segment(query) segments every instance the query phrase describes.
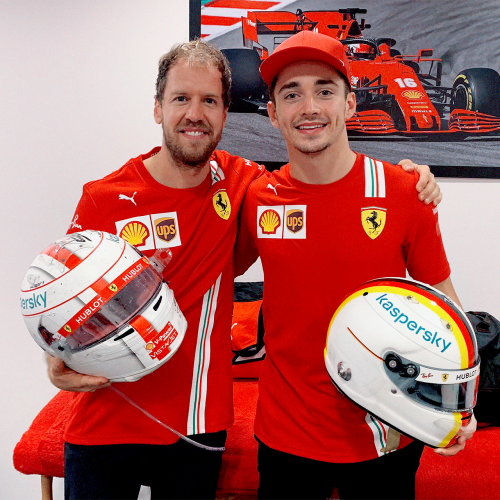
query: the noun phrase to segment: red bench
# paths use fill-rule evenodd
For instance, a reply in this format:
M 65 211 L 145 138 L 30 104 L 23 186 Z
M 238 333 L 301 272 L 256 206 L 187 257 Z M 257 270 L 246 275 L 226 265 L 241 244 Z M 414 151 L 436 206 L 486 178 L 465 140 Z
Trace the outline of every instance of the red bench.
M 456 500 L 500 499 L 500 493 L 500 427 L 485 427 L 480 425 L 479 429 L 463 451 L 454 457 L 443 458 L 434 453 L 431 449 L 425 448 L 417 478 L 417 499 L 444 500 L 452 498 Z M 253 422 L 258 392 L 258 378 L 235 378 L 234 387 L 235 413 L 235 425 L 229 430 L 220 478 L 217 497 L 221 499 L 257 499 L 258 476 L 257 471 L 257 444 L 253 436 Z M 45 489 L 50 488 L 50 476 L 63 477 L 63 442 L 62 435 L 67 414 L 71 409 L 72 393 L 61 391 L 44 407 L 16 446 L 14 453 L 14 465 L 17 470 L 26 474 L 38 474 L 45 477 Z M 234 366 L 236 377 L 258 375 L 259 363 Z M 334 491 L 332 498 L 337 498 Z

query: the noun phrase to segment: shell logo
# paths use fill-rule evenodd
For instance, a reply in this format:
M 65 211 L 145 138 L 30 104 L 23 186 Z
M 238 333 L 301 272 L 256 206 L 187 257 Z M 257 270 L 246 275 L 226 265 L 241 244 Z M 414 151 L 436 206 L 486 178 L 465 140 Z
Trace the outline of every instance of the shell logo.
M 150 351 L 154 349 L 154 343 L 152 342 L 148 342 L 145 347 L 147 351 Z
M 263 212 L 259 220 L 259 226 L 261 227 L 264 234 L 276 234 L 276 230 L 281 224 L 280 218 L 277 212 L 270 209 Z
M 145 244 L 145 242 L 149 236 L 149 230 L 142 222 L 132 221 L 125 225 L 119 235 L 123 239 L 132 245 L 139 247 Z
M 416 90 L 406 90 L 401 93 L 402 96 L 408 99 L 422 99 L 426 96 L 423 92 Z

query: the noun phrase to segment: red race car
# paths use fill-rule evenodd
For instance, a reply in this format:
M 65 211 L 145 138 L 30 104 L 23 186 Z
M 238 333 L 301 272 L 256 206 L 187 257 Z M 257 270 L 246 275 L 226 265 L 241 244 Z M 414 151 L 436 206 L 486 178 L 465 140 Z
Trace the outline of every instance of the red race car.
M 355 15 L 367 13 L 365 9 L 349 8 L 335 11 L 303 11 L 299 9 L 295 12 L 265 11 L 248 12 L 247 17 L 242 17 L 243 42 L 244 48 L 221 49 L 228 58 L 233 72 L 232 99 L 232 111 L 257 111 L 268 103 L 268 90 L 258 71 L 259 64 L 271 53 L 264 43 L 275 47 L 288 37 L 302 30 L 313 30 L 339 39 L 344 45 L 351 61 L 352 77 L 351 84 L 357 98 L 357 113 L 346 123 L 350 137 L 366 137 L 370 135 L 396 135 L 423 139 L 432 134 L 435 139 L 451 140 L 480 135 L 500 135 L 500 74 L 491 68 L 472 68 L 461 71 L 456 77 L 452 87 L 442 86 L 442 60 L 433 56 L 433 49 L 420 49 L 416 55 L 403 55 L 394 48 L 396 41 L 391 38 L 367 38 L 362 33 L 371 26 L 365 23 L 365 19 L 357 20 Z

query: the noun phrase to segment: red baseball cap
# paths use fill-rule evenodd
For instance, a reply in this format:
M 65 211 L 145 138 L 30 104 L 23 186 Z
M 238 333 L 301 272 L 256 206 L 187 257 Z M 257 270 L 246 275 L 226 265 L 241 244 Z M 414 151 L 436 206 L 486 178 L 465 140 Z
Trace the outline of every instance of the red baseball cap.
M 323 62 L 333 67 L 348 80 L 349 88 L 351 87 L 351 75 L 350 64 L 345 51 L 344 47 L 340 41 L 329 36 L 311 31 L 302 31 L 289 38 L 279 45 L 269 57 L 263 61 L 260 67 L 260 72 L 263 79 L 269 87 L 283 67 L 293 62 L 314 60 Z

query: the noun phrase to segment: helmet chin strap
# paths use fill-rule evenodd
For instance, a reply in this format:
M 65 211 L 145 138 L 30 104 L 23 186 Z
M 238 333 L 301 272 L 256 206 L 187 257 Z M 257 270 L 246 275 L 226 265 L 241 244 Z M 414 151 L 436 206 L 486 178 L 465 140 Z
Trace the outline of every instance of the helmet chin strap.
M 398 448 L 400 441 L 401 434 L 396 430 L 389 426 L 387 434 L 386 446 L 379 451 L 384 452 L 390 452 L 395 450 Z
M 138 405 L 132 400 L 127 396 L 119 390 L 113 386 L 108 387 L 115 392 L 144 414 L 149 418 L 187 442 L 197 447 L 210 451 L 214 451 L 221 452 L 225 450 L 225 447 L 211 447 L 197 442 L 185 436 L 169 426 L 162 422 L 145 410 Z

